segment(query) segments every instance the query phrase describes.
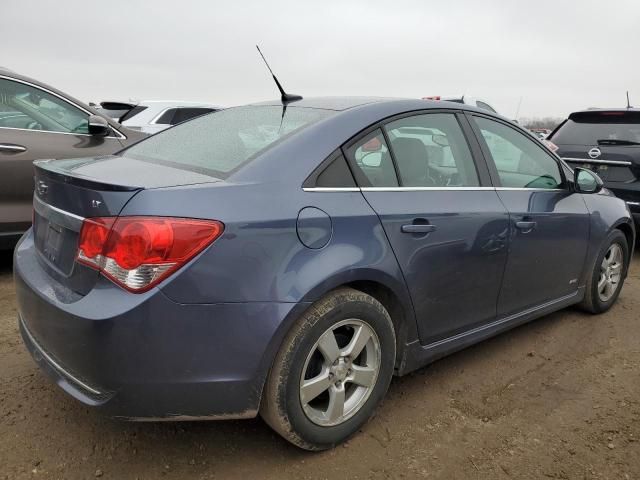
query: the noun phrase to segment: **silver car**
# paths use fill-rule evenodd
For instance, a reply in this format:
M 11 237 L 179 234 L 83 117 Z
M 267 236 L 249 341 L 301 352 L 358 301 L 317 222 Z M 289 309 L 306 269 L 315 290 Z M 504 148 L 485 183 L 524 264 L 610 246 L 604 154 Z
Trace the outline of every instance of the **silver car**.
M 101 108 L 104 113 L 129 128 L 151 134 L 161 131 L 171 126 L 196 117 L 222 109 L 220 106 L 197 102 L 173 101 L 114 102 L 106 101 L 100 103 Z

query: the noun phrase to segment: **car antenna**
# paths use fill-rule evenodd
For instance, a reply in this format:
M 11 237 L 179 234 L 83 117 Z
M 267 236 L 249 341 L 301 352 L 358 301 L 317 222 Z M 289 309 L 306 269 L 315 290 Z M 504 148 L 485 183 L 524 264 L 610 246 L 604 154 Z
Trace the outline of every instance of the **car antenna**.
M 627 90 L 626 94 L 627 102 L 627 109 L 628 109 L 632 108 L 630 104 L 629 97 L 629 93 Z
M 272 70 L 263 54 L 260 49 L 258 45 L 255 45 L 258 51 L 264 62 L 272 76 L 277 86 L 277 87 L 281 94 L 281 100 L 284 105 L 291 102 L 297 101 L 302 99 L 303 97 L 299 95 L 286 93 L 275 75 Z

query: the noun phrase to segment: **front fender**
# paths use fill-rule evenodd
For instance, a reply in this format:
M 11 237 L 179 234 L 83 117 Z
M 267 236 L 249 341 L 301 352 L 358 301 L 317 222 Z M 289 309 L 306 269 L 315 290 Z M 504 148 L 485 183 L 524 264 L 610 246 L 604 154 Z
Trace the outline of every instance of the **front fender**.
M 631 229 L 632 235 L 632 241 L 629 247 L 632 255 L 635 239 L 635 229 L 633 219 L 626 203 L 622 200 L 613 196 L 608 190 L 604 190 L 600 193 L 596 194 L 584 194 L 583 197 L 590 213 L 590 234 L 588 250 L 585 266 L 592 267 L 607 237 L 613 229 L 624 227 Z M 587 277 L 592 270 L 591 268 L 585 268 L 583 272 L 583 277 L 580 284 L 585 286 Z

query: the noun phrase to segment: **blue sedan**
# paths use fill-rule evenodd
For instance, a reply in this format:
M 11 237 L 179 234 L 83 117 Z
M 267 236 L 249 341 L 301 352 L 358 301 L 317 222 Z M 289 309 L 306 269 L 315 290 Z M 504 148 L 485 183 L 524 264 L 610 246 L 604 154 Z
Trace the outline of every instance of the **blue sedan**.
M 167 130 L 109 157 L 35 162 L 34 224 L 16 247 L 14 266 L 21 334 L 36 362 L 63 389 L 78 400 L 120 419 L 174 420 L 248 418 L 258 415 L 294 445 L 311 450 L 327 449 L 347 439 L 371 417 L 387 391 L 393 375 L 403 375 L 445 355 L 574 303 L 591 313 L 605 312 L 616 301 L 626 276 L 636 233 L 626 204 L 609 193 L 592 171 L 570 168 L 521 127 L 488 111 L 457 103 L 374 98 L 320 98 L 242 106 L 206 115 Z

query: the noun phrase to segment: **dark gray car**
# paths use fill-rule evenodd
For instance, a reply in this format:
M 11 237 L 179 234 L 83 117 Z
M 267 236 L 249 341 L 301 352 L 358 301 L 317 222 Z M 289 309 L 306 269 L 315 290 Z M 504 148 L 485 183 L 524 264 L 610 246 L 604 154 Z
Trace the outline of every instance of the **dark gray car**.
M 11 248 L 22 234 L 30 226 L 32 217 L 33 177 L 33 160 L 45 158 L 49 159 L 68 158 L 111 154 L 145 137 L 145 134 L 127 129 L 83 103 L 45 84 L 0 67 L 0 249 Z

